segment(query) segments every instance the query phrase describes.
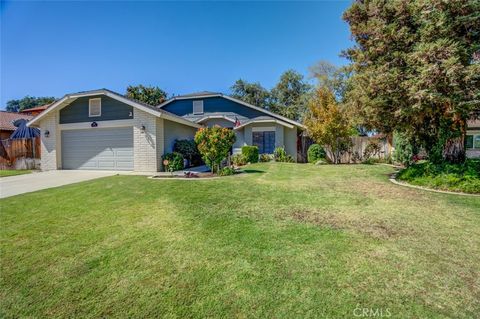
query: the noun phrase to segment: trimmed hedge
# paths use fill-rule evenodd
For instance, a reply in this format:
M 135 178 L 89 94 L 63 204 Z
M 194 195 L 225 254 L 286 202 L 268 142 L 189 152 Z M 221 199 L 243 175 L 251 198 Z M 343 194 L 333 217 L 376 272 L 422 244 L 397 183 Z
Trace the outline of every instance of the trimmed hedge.
M 245 156 L 247 163 L 257 163 L 259 160 L 259 151 L 257 146 L 243 146 L 242 149 L 242 154 Z
M 315 163 L 320 160 L 326 158 L 326 153 L 323 147 L 318 144 L 313 144 L 308 148 L 307 155 L 309 164 L 310 163 Z

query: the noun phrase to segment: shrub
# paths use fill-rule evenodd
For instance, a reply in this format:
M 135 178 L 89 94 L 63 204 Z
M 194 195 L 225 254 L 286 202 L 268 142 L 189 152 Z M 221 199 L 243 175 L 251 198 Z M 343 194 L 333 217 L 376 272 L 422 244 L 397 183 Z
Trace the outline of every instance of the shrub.
M 326 155 L 326 153 L 323 147 L 318 144 L 313 144 L 308 148 L 307 155 L 309 164 L 310 163 L 315 163 L 319 160 L 321 159 L 325 159 Z
M 235 154 L 234 154 L 231 159 L 233 164 L 236 166 L 242 166 L 247 164 L 247 162 L 246 158 L 243 154 L 239 153 Z
M 381 142 L 380 140 L 375 138 L 371 138 L 368 142 L 367 146 L 365 148 L 363 155 L 364 159 L 367 160 L 378 155 L 381 151 Z
M 209 128 L 200 128 L 195 135 L 195 142 L 202 157 L 205 163 L 211 168 L 212 172 L 218 171 L 221 163 L 227 156 L 236 139 L 235 133 L 231 130 L 227 128 L 223 128 L 219 126 L 214 126 Z
M 242 149 L 242 153 L 245 157 L 247 162 L 250 163 L 257 163 L 259 159 L 259 154 L 258 147 L 256 146 L 243 146 Z
M 415 148 L 405 135 L 401 133 L 395 132 L 393 136 L 393 143 L 395 149 L 393 155 L 393 161 L 403 164 L 407 166 L 413 163 L 414 159 L 415 152 Z
M 184 160 L 182 154 L 175 152 L 171 153 L 168 153 L 162 156 L 162 161 L 165 171 L 171 172 L 181 170 L 184 168 Z
M 286 158 L 287 155 L 285 149 L 282 147 L 278 147 L 274 149 L 274 160 L 278 162 L 284 162 Z
M 233 167 L 227 166 L 225 167 L 224 168 L 220 170 L 219 175 L 222 176 L 227 176 L 235 174 L 235 171 Z
M 470 193 L 480 193 L 480 160 L 468 159 L 464 163 L 458 164 L 443 163 L 435 164 L 431 162 L 425 161 L 411 165 L 407 168 L 403 170 L 398 174 L 397 178 L 401 180 L 406 181 L 412 184 L 446 190 L 458 191 Z
M 270 154 L 261 154 L 259 160 L 261 162 L 269 162 L 273 160 L 273 156 Z
M 189 140 L 186 139 L 182 140 L 175 140 L 173 151 L 182 154 L 183 157 L 189 161 L 189 165 L 193 166 L 200 165 L 201 163 L 201 156 L 196 144 L 194 140 Z

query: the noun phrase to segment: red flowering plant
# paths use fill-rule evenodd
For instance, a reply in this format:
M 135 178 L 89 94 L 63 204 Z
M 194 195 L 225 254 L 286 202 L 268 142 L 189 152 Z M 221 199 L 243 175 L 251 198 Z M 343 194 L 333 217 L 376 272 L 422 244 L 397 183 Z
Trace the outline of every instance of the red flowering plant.
M 231 129 L 214 126 L 209 128 L 200 128 L 197 132 L 194 139 L 205 163 L 210 167 L 213 173 L 218 172 L 221 163 L 227 156 L 236 139 L 235 133 Z

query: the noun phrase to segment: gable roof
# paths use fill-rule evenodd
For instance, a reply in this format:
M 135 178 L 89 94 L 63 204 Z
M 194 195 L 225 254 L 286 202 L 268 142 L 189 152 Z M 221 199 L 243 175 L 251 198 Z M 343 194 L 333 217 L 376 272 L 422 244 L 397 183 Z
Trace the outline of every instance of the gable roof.
M 243 101 L 221 93 L 217 93 L 205 91 L 203 92 L 195 93 L 177 96 L 170 99 L 157 106 L 160 109 L 169 104 L 177 100 L 192 99 L 198 98 L 217 97 L 221 97 L 237 103 L 256 110 L 264 113 L 265 114 L 287 123 L 291 124 L 298 127 L 305 128 L 304 125 L 296 121 L 287 118 L 275 113 L 269 111 L 257 106 L 247 103 Z
M 21 110 L 19 113 L 26 113 L 38 111 L 43 111 L 49 107 L 52 103 L 48 104 L 47 104 L 40 106 L 38 106 L 31 108 Z
M 40 120 L 55 109 L 62 108 L 68 105 L 78 98 L 99 95 L 104 95 L 141 110 L 158 117 L 161 117 L 179 123 L 197 128 L 202 127 L 199 124 L 192 122 L 174 114 L 154 107 L 148 104 L 129 98 L 118 93 L 107 89 L 97 89 L 99 90 L 84 91 L 76 93 L 67 94 L 57 101 L 53 103 L 44 111 L 31 120 L 28 124 L 28 126 L 36 126 Z
M 34 117 L 29 115 L 14 112 L 2 111 L 0 111 L 0 129 L 3 130 L 14 131 L 18 128 L 12 123 L 15 121 L 19 119 L 31 120 Z

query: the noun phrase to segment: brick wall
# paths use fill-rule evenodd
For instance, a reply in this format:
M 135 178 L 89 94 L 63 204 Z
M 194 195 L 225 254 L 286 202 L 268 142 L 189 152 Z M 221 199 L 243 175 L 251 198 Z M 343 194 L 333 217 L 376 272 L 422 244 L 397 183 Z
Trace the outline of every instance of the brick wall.
M 56 170 L 58 167 L 57 158 L 61 149 L 57 149 L 57 140 L 60 140 L 59 132 L 56 125 L 57 121 L 57 112 L 53 112 L 41 120 L 40 126 L 41 134 L 41 170 L 45 171 L 50 170 Z M 45 137 L 45 133 L 48 129 L 49 133 L 49 137 Z
M 142 172 L 154 172 L 158 171 L 157 148 L 157 117 L 141 110 L 135 108 L 134 113 L 133 135 L 134 149 L 134 170 Z M 145 131 L 143 132 L 140 128 L 145 125 Z

